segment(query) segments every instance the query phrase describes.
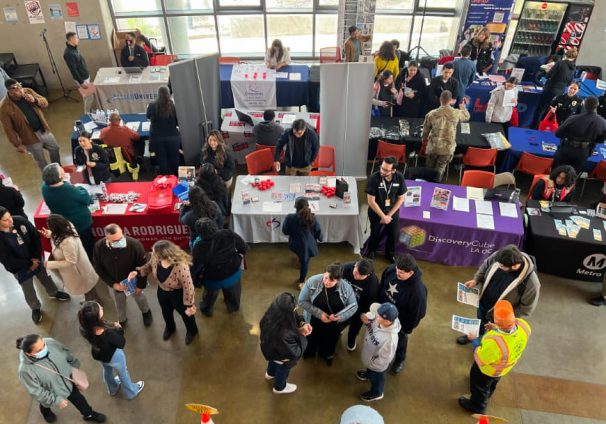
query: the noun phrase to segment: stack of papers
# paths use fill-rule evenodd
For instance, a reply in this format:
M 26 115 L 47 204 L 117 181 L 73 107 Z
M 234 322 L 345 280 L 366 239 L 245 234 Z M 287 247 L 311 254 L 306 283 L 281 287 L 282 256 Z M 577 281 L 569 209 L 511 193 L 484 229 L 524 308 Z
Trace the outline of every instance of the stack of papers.
M 149 132 L 150 128 L 151 122 L 147 121 L 148 122 L 142 122 L 141 127 L 141 131 L 144 132 Z
M 495 229 L 494 224 L 494 220 L 492 215 L 478 214 L 476 215 L 477 223 L 477 228 L 480 228 L 493 230 Z
M 476 209 L 476 213 L 481 214 L 493 215 L 493 213 L 492 202 L 483 200 L 475 200 Z
M 499 202 L 500 215 L 504 217 L 517 218 L 518 214 L 517 205 L 513 203 L 511 203 Z
M 103 212 L 104 214 L 113 215 L 121 215 L 125 214 L 128 206 L 128 204 L 124 203 L 109 203 L 103 206 Z
M 91 132 L 98 127 L 94 121 L 90 121 L 83 124 L 84 128 L 87 132 Z
M 457 211 L 468 212 L 469 212 L 469 199 L 465 198 L 461 198 L 454 196 L 453 199 L 453 209 Z
M 480 188 L 472 187 L 467 187 L 467 198 L 469 199 L 480 200 L 484 200 L 484 190 Z

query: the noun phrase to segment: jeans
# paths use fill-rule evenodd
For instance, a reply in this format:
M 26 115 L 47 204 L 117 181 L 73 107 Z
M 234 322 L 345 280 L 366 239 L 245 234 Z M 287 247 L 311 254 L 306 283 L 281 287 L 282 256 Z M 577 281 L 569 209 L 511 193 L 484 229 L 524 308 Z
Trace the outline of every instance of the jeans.
M 489 399 L 493 394 L 500 379 L 500 377 L 491 377 L 482 373 L 478 366 L 474 361 L 470 371 L 470 388 L 471 396 L 470 400 L 473 407 L 479 410 L 485 410 Z
M 67 400 L 75 406 L 82 415 L 84 417 L 90 416 L 93 412 L 93 410 L 81 392 L 73 385 L 72 393 L 68 396 Z M 51 408 L 47 408 L 41 405 L 40 406 L 40 410 L 43 415 L 47 414 L 51 412 Z
M 299 281 L 300 283 L 304 283 L 309 269 L 309 264 L 311 259 L 309 258 L 306 260 L 301 257 L 299 257 L 300 269 Z
M 408 337 L 408 333 L 401 330 L 398 334 L 398 341 L 395 355 L 394 364 L 398 364 L 406 361 L 406 357 L 407 351 Z
M 241 281 L 239 281 L 231 287 L 220 289 L 222 290 L 225 303 L 229 312 L 234 312 L 238 311 L 240 307 L 241 289 Z M 219 290 L 210 290 L 205 287 L 204 289 L 202 301 L 200 305 L 201 310 L 208 313 L 212 313 L 213 308 L 219 293 Z
M 385 371 L 381 372 L 374 371 L 367 368 L 366 373 L 367 378 L 371 383 L 371 387 L 370 391 L 374 394 L 379 395 L 383 394 L 385 382 Z
M 179 163 L 179 151 L 181 144 L 181 138 L 178 134 L 177 136 L 159 137 L 152 137 L 150 140 L 150 151 L 154 153 L 159 169 L 160 175 L 177 175 Z
M 114 370 L 118 374 L 119 380 L 121 384 L 123 392 L 126 398 L 130 400 L 137 396 L 138 392 L 138 385 L 132 382 L 127 368 L 125 355 L 123 349 L 116 349 L 109 363 L 102 363 L 103 371 L 103 379 L 110 395 L 115 395 L 119 388 L 119 386 L 114 377 Z
M 176 325 L 174 319 L 174 311 L 180 314 L 186 327 L 188 334 L 192 334 L 194 335 L 198 333 L 198 328 L 195 320 L 195 316 L 187 316 L 185 312 L 186 308 L 183 302 L 183 289 L 181 289 L 170 291 L 166 291 L 158 287 L 157 294 L 158 299 L 162 312 L 163 317 L 167 328 L 172 331 L 176 330 Z
M 94 94 L 92 94 L 88 96 L 82 96 L 83 100 L 84 108 L 84 114 L 88 114 L 90 111 L 94 98 Z M 83 81 L 83 83 L 90 84 L 90 78 L 87 78 L 87 79 Z M 79 88 L 82 85 L 76 81 L 75 81 Z
M 41 309 L 41 304 L 38 298 L 33 282 L 34 276 L 20 283 L 20 286 L 23 292 L 26 301 L 30 308 L 33 310 Z M 58 290 L 57 286 L 44 267 L 42 268 L 39 273 L 35 276 L 44 287 L 49 296 L 55 296 Z
M 307 166 L 302 168 L 301 168 L 286 166 L 285 171 L 285 175 L 296 176 L 308 176 L 310 173 L 312 168 L 311 164 Z
M 125 293 L 117 291 L 111 289 L 114 295 L 115 303 L 118 315 L 118 321 L 123 322 L 127 320 L 127 297 Z M 137 295 L 136 293 L 130 296 L 134 299 L 137 305 L 142 313 L 146 313 L 150 311 L 150 307 L 143 291 Z
M 276 361 L 268 361 L 267 374 L 274 377 L 274 389 L 278 391 L 282 390 L 286 387 L 287 381 L 291 367 L 290 367 L 288 362 L 284 363 L 280 363 Z
M 46 159 L 43 150 L 47 150 L 49 154 L 50 163 L 61 163 L 60 158 L 59 147 L 54 136 L 50 131 L 45 133 L 42 129 L 35 132 L 35 133 L 40 142 L 34 144 L 25 146 L 28 151 L 33 157 L 41 171 L 48 163 Z
M 393 255 L 395 251 L 395 246 L 398 230 L 399 232 L 399 213 L 395 213 L 392 217 L 391 224 L 380 224 L 380 217 L 373 211 L 369 207 L 368 215 L 371 227 L 371 233 L 368 240 L 367 253 L 375 253 L 385 231 L 386 240 L 384 252 L 386 256 Z

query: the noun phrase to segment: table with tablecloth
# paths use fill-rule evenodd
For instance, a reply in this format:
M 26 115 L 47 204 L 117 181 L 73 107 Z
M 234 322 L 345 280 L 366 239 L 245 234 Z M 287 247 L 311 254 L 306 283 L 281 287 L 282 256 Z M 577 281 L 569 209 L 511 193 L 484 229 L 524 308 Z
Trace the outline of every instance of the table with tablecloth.
M 150 250 L 154 243 L 159 240 L 170 240 L 186 250 L 189 246 L 189 230 L 187 226 L 179 223 L 179 212 L 174 206 L 179 200 L 174 196 L 171 206 L 160 210 L 150 210 L 147 206 L 143 212 L 134 212 L 128 211 L 133 204 L 129 204 L 125 214 L 103 214 L 103 207 L 107 202 L 100 202 L 101 209 L 93 213 L 93 232 L 97 240 L 105 236 L 103 229 L 106 225 L 113 223 L 120 225 L 124 233 L 142 242 L 146 250 Z M 148 205 L 148 199 L 152 186 L 152 182 L 134 182 L 132 183 L 107 183 L 106 188 L 108 194 L 117 193 L 127 193 L 131 191 L 141 194 L 135 202 Z M 36 228 L 41 229 L 47 227 L 46 221 L 49 211 L 43 200 L 36 209 L 34 216 L 34 221 Z M 43 246 L 46 251 L 50 251 L 50 245 L 46 239 Z
M 590 219 L 590 229 L 580 229 L 576 238 L 559 235 L 554 220 L 559 219 L 564 223 L 572 215 L 571 213 L 541 212 L 540 216 L 528 216 L 528 226 L 526 238 L 526 250 L 536 258 L 538 272 L 550 274 L 569 279 L 594 282 L 602 282 L 606 268 L 606 221 L 597 217 L 589 217 L 585 208 L 577 207 L 578 214 L 574 215 Z M 526 206 L 535 209 L 541 209 L 538 201 L 528 200 Z M 594 236 L 593 230 L 598 230 L 603 241 L 596 240 Z
M 288 106 L 297 106 L 306 105 L 308 97 L 309 69 L 308 65 L 289 65 L 280 69 L 277 73 L 288 73 L 287 77 L 278 76 L 276 80 L 277 107 Z M 234 102 L 231 81 L 231 76 L 233 65 L 223 63 L 220 67 L 221 95 L 221 108 L 234 108 Z M 299 74 L 298 79 L 291 79 L 291 75 Z
M 262 179 L 270 178 L 276 185 L 269 190 L 261 191 L 248 184 L 244 184 L 246 176 L 238 176 L 236 181 L 232 204 L 231 226 L 233 230 L 241 236 L 248 243 L 287 243 L 289 238 L 282 233 L 282 225 L 287 214 L 295 213 L 294 200 L 281 202 L 281 212 L 267 212 L 263 210 L 263 202 L 272 202 L 272 192 L 289 193 L 291 183 L 300 183 L 301 192 L 305 192 L 305 184 L 319 184 L 319 177 L 287 176 L 258 176 Z M 330 198 L 320 195 L 319 210 L 314 212 L 324 235 L 324 242 L 329 243 L 347 242 L 353 246 L 354 253 L 359 253 L 362 240 L 362 234 L 359 219 L 359 210 L 356 179 L 352 177 L 342 177 L 347 180 L 351 201 L 350 205 L 344 205 L 343 200 L 335 196 Z M 242 198 L 242 190 L 247 190 L 251 196 L 257 196 L 260 201 L 244 204 Z M 337 208 L 330 208 L 329 203 L 335 203 Z M 303 195 L 299 193 L 294 197 Z
M 124 69 L 119 67 L 113 68 L 100 68 L 94 81 L 97 91 L 97 95 L 103 109 L 117 109 L 122 113 L 145 113 L 149 104 L 157 99 L 157 92 L 159 87 L 168 85 L 169 79 L 169 72 L 168 67 L 164 66 L 145 67 L 141 73 L 128 74 Z
M 605 91 L 596 87 L 597 81 L 587 79 L 579 81 L 580 87 L 578 94 L 580 97 L 584 98 L 588 96 L 593 96 L 598 97 L 604 94 Z
M 469 200 L 469 212 L 457 211 L 453 209 L 453 196 L 467 197 L 466 187 L 417 181 L 406 181 L 408 189 L 415 186 L 421 187 L 421 201 L 418 207 L 401 207 L 400 212 L 400 228 L 396 245 L 396 253 L 409 253 L 417 259 L 454 266 L 479 266 L 488 256 L 506 245 L 512 244 L 521 247 L 523 243 L 524 233 L 522 214 L 518 205 L 516 205 L 517 218 L 501 216 L 498 201 L 491 201 L 495 230 L 478 228 L 476 221 L 476 206 L 473 200 Z M 447 210 L 442 210 L 430 207 L 434 187 L 444 188 L 452 191 Z M 430 217 L 423 217 L 428 212 Z

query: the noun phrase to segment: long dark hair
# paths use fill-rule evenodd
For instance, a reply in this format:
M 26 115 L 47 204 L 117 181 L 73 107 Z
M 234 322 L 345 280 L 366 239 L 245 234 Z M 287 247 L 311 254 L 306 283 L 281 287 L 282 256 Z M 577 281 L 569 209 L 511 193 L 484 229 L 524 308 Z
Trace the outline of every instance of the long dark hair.
M 176 115 L 175 106 L 170 96 L 170 92 L 167 86 L 162 86 L 158 88 L 158 97 L 156 103 L 156 112 L 159 118 L 164 119 L 175 116 Z
M 270 57 L 275 57 L 277 62 L 280 63 L 281 61 L 284 56 L 284 48 L 280 39 L 274 39 L 270 48 Z
M 298 197 L 295 202 L 295 207 L 298 218 L 303 227 L 309 228 L 313 225 L 313 216 L 307 200 L 303 197 Z
M 191 205 L 193 212 L 197 219 L 207 217 L 213 219 L 216 217 L 216 209 L 215 205 L 200 186 L 194 185 L 189 188 L 189 201 Z
M 395 59 L 395 56 L 394 47 L 392 43 L 388 41 L 384 41 L 380 47 L 378 55 L 383 59 L 387 61 L 389 61 Z
M 48 227 L 51 232 L 51 237 L 55 245 L 55 246 L 59 246 L 66 238 L 71 237 L 79 237 L 79 236 L 72 224 L 67 219 L 62 216 L 58 214 L 51 214 L 48 216 L 47 223 Z
M 206 163 L 201 166 L 197 181 L 197 184 L 201 187 L 211 200 L 218 202 L 216 203 L 224 202 L 227 197 L 227 189 L 221 177 L 217 174 L 214 166 L 210 163 Z
M 91 301 L 86 301 L 78 312 L 79 328 L 80 333 L 90 344 L 95 344 L 96 329 L 98 328 L 109 329 L 114 327 L 100 318 L 100 306 L 97 302 Z
M 295 308 L 297 304 L 294 296 L 291 293 L 285 292 L 276 297 L 265 313 L 260 321 L 261 337 L 262 340 L 271 337 L 276 337 L 280 338 L 288 331 L 298 331 L 298 323 Z
M 218 168 L 222 168 L 224 164 L 227 157 L 226 151 L 227 147 L 225 142 L 221 134 L 218 130 L 211 130 L 208 135 L 207 139 L 202 148 L 202 163 L 209 161 L 211 148 L 208 141 L 211 136 L 215 138 L 218 144 L 215 155 L 216 161 L 215 161 Z

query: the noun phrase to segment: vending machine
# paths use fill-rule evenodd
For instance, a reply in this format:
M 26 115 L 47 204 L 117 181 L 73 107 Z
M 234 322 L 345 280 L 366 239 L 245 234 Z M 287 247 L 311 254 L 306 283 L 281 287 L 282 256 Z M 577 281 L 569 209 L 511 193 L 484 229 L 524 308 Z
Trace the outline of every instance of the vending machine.
M 590 5 L 570 4 L 568 8 L 560 34 L 556 53 L 560 54 L 572 47 L 576 47 L 579 48 L 590 18 L 593 7 Z

